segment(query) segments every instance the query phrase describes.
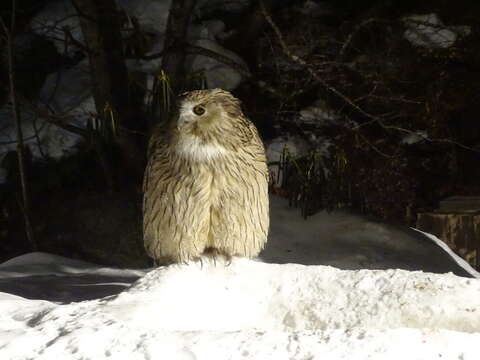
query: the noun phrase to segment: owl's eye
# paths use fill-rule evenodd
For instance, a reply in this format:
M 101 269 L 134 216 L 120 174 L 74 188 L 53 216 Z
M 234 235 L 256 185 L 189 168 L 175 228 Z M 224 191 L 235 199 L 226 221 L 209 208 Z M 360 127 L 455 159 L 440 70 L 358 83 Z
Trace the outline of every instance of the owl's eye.
M 199 116 L 203 115 L 205 113 L 205 109 L 204 106 L 200 105 L 198 105 L 193 108 L 194 115 L 195 114 Z

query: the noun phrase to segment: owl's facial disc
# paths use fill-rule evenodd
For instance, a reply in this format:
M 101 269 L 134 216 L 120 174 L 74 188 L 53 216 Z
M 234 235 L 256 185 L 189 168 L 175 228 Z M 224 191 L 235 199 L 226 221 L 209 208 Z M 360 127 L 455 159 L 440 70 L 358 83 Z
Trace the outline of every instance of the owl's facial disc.
M 177 126 L 178 130 L 185 130 L 189 127 L 193 127 L 192 125 L 207 118 L 208 113 L 206 105 L 196 103 L 188 101 L 183 101 L 180 105 L 178 120 Z
M 209 161 L 227 154 L 227 149 L 211 137 L 212 122 L 217 114 L 215 107 L 208 104 L 192 101 L 183 101 L 180 105 L 177 126 L 178 133 L 175 139 L 175 147 L 178 154 L 195 161 Z

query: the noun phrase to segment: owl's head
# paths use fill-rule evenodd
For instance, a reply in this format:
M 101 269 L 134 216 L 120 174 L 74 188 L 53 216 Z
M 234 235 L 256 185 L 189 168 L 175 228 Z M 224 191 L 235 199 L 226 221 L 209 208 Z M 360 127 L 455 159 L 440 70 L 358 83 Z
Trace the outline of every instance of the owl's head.
M 205 130 L 211 131 L 215 127 L 225 125 L 229 119 L 234 119 L 241 115 L 240 101 L 234 97 L 231 93 L 221 89 L 210 89 L 208 90 L 196 90 L 184 93 L 179 96 L 178 103 L 178 111 L 177 128 L 182 131 L 187 132 L 201 132 Z
M 209 159 L 220 156 L 233 149 L 239 144 L 235 144 L 236 133 L 238 133 L 238 123 L 240 119 L 244 119 L 240 106 L 240 101 L 234 97 L 231 93 L 221 89 L 211 89 L 209 90 L 197 90 L 188 92 L 181 95 L 178 100 L 178 105 L 177 114 L 173 120 L 171 129 L 172 133 L 172 140 L 175 144 L 178 153 L 185 156 L 192 157 L 198 160 Z

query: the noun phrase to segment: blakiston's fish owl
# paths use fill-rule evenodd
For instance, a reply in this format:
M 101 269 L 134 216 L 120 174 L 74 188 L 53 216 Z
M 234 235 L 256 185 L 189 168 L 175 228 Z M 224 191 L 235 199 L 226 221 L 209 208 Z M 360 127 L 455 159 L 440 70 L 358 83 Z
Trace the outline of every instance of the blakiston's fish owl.
M 204 253 L 251 257 L 256 256 L 265 245 L 269 226 L 268 175 L 264 146 L 253 123 L 242 113 L 239 100 L 226 91 L 220 89 L 193 91 L 183 94 L 179 100 L 177 115 L 168 123 L 155 129 L 149 144 L 148 162 L 144 178 L 144 242 L 148 254 L 160 264 L 186 261 L 198 258 Z

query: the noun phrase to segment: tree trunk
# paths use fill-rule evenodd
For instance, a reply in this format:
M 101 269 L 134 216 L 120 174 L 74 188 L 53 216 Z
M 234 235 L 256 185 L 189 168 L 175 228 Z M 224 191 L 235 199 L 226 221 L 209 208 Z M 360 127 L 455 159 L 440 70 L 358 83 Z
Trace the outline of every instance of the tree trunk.
M 30 211 L 29 190 L 25 168 L 25 149 L 23 141 L 23 135 L 20 112 L 17 100 L 15 73 L 15 59 L 13 39 L 15 27 L 16 9 L 16 1 L 12 0 L 12 10 L 10 30 L 2 19 L 3 29 L 5 33 L 7 51 L 10 93 L 10 97 L 13 113 L 13 117 L 16 125 L 17 141 L 18 166 L 19 170 L 22 194 L 23 206 L 23 213 L 27 238 L 33 251 L 38 249 L 34 236 L 31 220 Z
M 114 123 L 120 125 L 115 127 L 118 131 L 114 140 L 119 144 L 122 151 L 122 159 L 129 170 L 133 170 L 133 174 L 141 173 L 141 157 L 132 135 L 124 130 L 138 130 L 140 114 L 134 111 L 130 93 L 130 87 L 127 69 L 125 64 L 121 34 L 121 25 L 118 11 L 114 0 L 72 0 L 80 18 L 80 24 L 85 41 L 85 45 L 88 50 L 89 62 L 92 75 L 92 82 L 95 104 L 98 115 L 105 125 Z M 108 186 L 113 187 L 115 170 L 113 170 L 111 161 L 105 161 L 105 154 L 100 154 L 101 164 L 104 170 Z
M 247 63 L 250 69 L 257 69 L 258 39 L 262 33 L 265 24 L 265 20 L 262 9 L 262 5 L 266 10 L 268 12 L 270 12 L 272 7 L 272 0 L 258 0 L 256 1 L 251 1 L 250 10 L 243 20 L 243 25 L 240 29 L 237 34 L 232 37 L 227 43 L 227 47 L 242 57 Z
M 131 115 L 128 76 L 123 53 L 123 45 L 120 32 L 121 28 L 118 11 L 114 0 L 75 0 L 80 19 L 80 23 L 88 52 L 93 81 L 93 87 L 96 107 L 99 115 L 103 114 L 107 105 L 116 110 L 121 123 L 125 125 L 131 125 Z
M 440 208 L 434 212 L 418 214 L 416 227 L 421 230 L 435 235 L 447 243 L 448 246 L 459 253 L 478 269 L 480 269 L 480 197 L 453 196 L 440 202 Z
M 165 53 L 162 62 L 162 67 L 169 78 L 174 91 L 178 91 L 184 87 L 185 83 L 184 68 L 186 55 L 185 48 L 188 26 L 189 25 L 192 12 L 196 3 L 196 0 L 176 0 L 172 2 L 169 14 L 166 33 L 165 47 L 164 45 Z

